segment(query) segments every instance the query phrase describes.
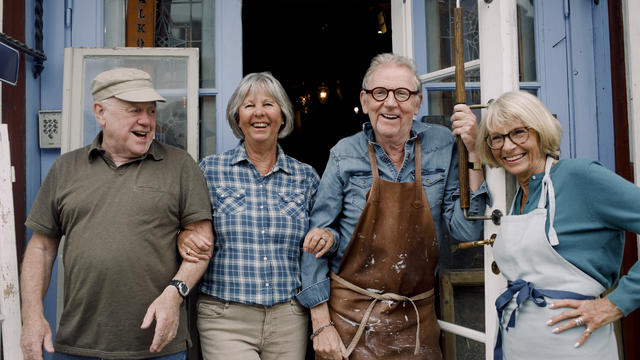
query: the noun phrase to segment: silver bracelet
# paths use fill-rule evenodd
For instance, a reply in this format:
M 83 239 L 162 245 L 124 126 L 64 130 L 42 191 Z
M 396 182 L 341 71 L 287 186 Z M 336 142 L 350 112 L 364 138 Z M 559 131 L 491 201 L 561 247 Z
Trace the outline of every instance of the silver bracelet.
M 314 340 L 312 339 L 317 336 L 326 328 L 330 326 L 334 326 L 335 325 L 333 321 L 328 322 L 330 323 L 324 325 L 320 327 L 315 331 L 313 333 L 310 337 L 310 340 Z

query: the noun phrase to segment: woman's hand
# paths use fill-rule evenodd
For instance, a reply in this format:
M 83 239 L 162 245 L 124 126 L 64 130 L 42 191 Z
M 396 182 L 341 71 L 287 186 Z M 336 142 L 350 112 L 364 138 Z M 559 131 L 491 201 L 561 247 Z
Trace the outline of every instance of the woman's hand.
M 552 326 L 563 320 L 570 320 L 551 330 L 555 333 L 560 333 L 571 328 L 581 326 L 587 327 L 573 347 L 578 347 L 582 345 L 596 329 L 608 324 L 623 317 L 622 311 L 618 308 L 606 297 L 592 300 L 561 300 L 555 301 L 548 306 L 552 309 L 556 309 L 565 307 L 572 308 L 572 310 L 566 310 L 548 320 L 547 325 Z
M 211 256 L 211 248 L 213 244 L 208 238 L 190 229 L 184 229 L 179 233 L 177 242 L 178 250 L 183 259 L 189 262 L 196 263 L 202 260 L 208 260 Z
M 476 117 L 468 106 L 464 104 L 458 104 L 454 106 L 454 112 L 451 117 L 452 127 L 452 136 L 461 136 L 462 140 L 469 154 L 475 154 L 476 150 L 475 146 L 477 133 L 477 119 Z
M 316 258 L 318 258 L 325 254 L 332 246 L 335 240 L 333 234 L 330 230 L 323 228 L 314 228 L 308 232 L 306 236 L 303 245 L 303 250 L 316 255 Z

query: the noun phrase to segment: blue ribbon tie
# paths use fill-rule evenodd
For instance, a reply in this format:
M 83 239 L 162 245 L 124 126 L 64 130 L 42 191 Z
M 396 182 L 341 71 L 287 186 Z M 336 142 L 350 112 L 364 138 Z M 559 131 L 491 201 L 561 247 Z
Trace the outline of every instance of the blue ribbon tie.
M 530 299 L 539 307 L 545 307 L 547 304 L 544 297 L 558 299 L 591 300 L 596 297 L 582 295 L 574 292 L 558 290 L 536 289 L 533 283 L 519 279 L 515 281 L 509 281 L 507 289 L 497 298 L 495 304 L 497 312 L 499 324 L 499 330 L 494 350 L 494 360 L 502 360 L 503 356 L 502 345 L 502 330 L 501 323 L 503 311 L 511 301 L 516 293 L 516 308 L 512 311 L 505 330 L 515 327 L 516 317 L 516 312 L 522 303 Z

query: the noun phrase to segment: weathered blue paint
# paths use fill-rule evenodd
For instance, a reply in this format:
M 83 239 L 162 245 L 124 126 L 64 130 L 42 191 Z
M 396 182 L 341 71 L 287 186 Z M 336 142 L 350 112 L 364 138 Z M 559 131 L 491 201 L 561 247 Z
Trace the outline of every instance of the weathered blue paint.
M 54 161 L 60 154 L 59 149 L 40 149 L 38 139 L 38 110 L 60 110 L 62 106 L 62 96 L 64 57 L 64 48 L 70 46 L 103 46 L 103 0 L 80 1 L 66 0 L 52 0 L 43 2 L 43 47 L 47 57 L 44 70 L 38 79 L 33 78 L 31 57 L 27 57 L 26 79 L 26 89 L 25 94 L 26 106 L 26 208 L 28 214 L 40 186 Z M 45 316 L 55 335 L 57 294 L 57 260 L 52 271 L 50 286 L 44 300 Z M 28 45 L 34 48 L 34 0 L 25 0 L 25 38 Z M 71 9 L 71 19 L 65 19 L 66 8 Z M 32 232 L 28 229 L 27 238 L 31 238 Z M 45 359 L 50 359 L 51 355 L 45 354 Z
M 595 76 L 595 90 L 598 138 L 598 160 L 611 170 L 615 170 L 615 146 L 613 116 L 613 109 L 610 52 L 608 10 L 608 0 L 601 0 L 597 6 L 594 2 L 588 2 L 591 6 L 593 15 L 593 37 Z
M 572 125 L 570 121 L 569 104 L 567 47 L 568 43 L 563 5 L 561 1 L 553 0 L 535 1 L 535 24 L 537 76 L 541 86 L 538 94 L 541 100 L 558 119 L 562 125 L 563 131 L 561 146 L 561 158 L 567 158 L 572 157 L 571 149 L 572 139 Z
M 216 87 L 219 92 L 216 101 L 216 151 L 220 153 L 237 146 L 238 140 L 233 134 L 226 120 L 226 107 L 230 97 L 242 78 L 242 27 L 241 14 L 242 0 L 215 0 L 215 7 L 215 34 L 216 67 Z

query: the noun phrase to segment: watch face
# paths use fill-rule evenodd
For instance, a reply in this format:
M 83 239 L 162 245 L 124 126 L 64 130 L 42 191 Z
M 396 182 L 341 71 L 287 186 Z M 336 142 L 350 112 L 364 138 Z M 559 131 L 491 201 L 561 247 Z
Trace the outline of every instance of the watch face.
M 185 282 L 180 282 L 178 285 L 178 289 L 181 295 L 183 296 L 187 296 L 189 289 Z
M 186 297 L 189 293 L 189 289 L 188 285 L 184 282 L 180 280 L 171 280 L 169 285 L 173 285 L 177 289 L 179 293 L 182 297 Z

